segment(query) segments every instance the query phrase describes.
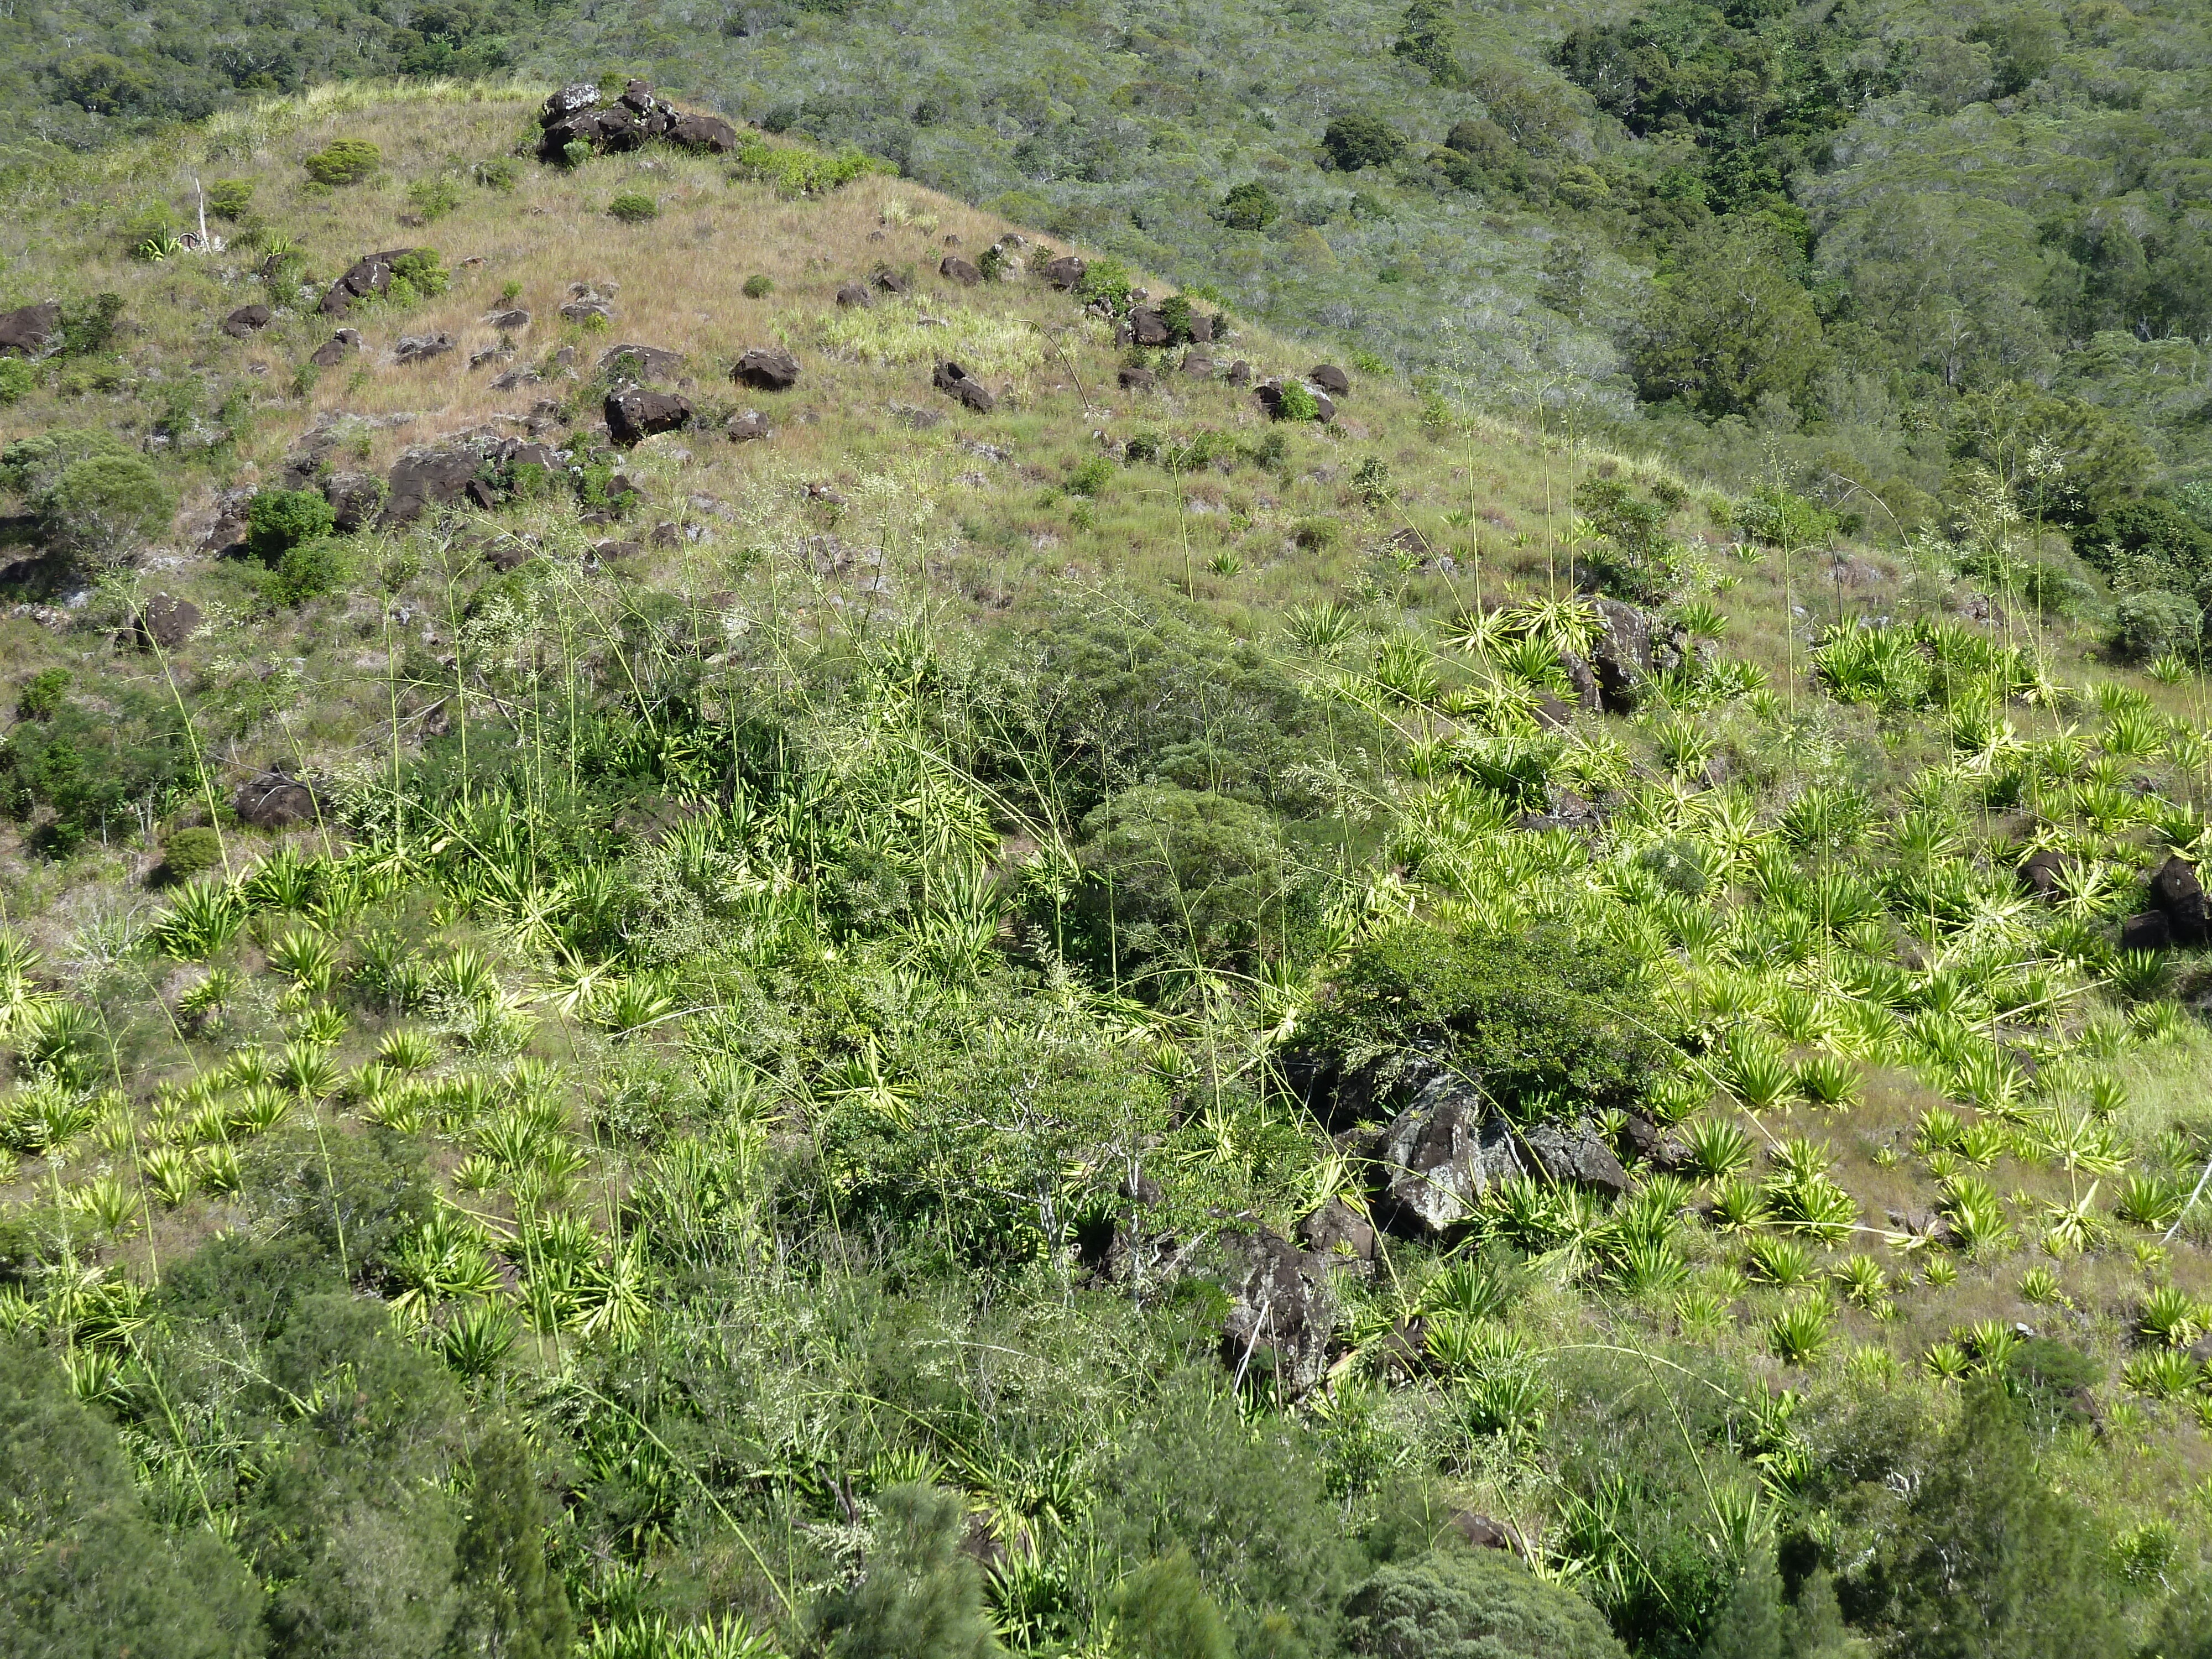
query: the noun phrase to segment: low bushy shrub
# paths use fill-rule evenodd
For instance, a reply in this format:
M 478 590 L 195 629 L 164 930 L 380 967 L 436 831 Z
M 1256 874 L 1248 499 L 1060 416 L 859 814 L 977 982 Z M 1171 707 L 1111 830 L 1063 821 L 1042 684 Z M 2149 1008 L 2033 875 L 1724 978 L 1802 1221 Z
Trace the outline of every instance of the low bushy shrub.
M 271 489 L 258 491 L 248 504 L 246 544 L 256 556 L 273 565 L 295 546 L 331 532 L 335 521 L 332 509 L 320 491 Z
M 365 140 L 337 139 L 321 150 L 304 156 L 302 164 L 309 177 L 317 183 L 331 187 L 356 184 L 375 173 L 383 164 L 380 147 Z
M 608 211 L 611 216 L 626 223 L 640 223 L 657 218 L 659 209 L 657 198 L 642 191 L 627 190 L 617 193 L 609 203 Z

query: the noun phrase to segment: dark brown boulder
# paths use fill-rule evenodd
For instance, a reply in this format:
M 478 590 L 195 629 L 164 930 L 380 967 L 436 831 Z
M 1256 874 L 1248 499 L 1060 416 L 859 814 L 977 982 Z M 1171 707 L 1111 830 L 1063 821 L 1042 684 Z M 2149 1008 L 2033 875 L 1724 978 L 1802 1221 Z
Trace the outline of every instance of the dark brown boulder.
M 595 319 L 604 322 L 611 322 L 614 314 L 611 304 L 606 299 L 576 299 L 560 307 L 560 313 L 563 319 L 574 324 L 583 325 Z
M 975 286 L 981 281 L 981 272 L 975 264 L 957 256 L 949 255 L 941 259 L 939 269 L 940 276 L 964 286 Z
M 364 255 L 326 290 L 319 308 L 325 315 L 344 314 L 356 301 L 387 293 L 394 275 L 393 262 L 418 251 L 412 248 L 398 248 Z
M 59 302 L 49 301 L 23 307 L 0 314 L 0 355 L 33 357 L 44 355 L 60 331 L 62 314 Z
M 1651 1119 L 1637 1113 L 1628 1113 L 1622 1138 L 1634 1160 L 1662 1170 L 1673 1170 L 1687 1161 L 1689 1150 L 1680 1138 L 1668 1133 Z
M 693 411 L 690 401 L 680 394 L 631 386 L 608 395 L 603 408 L 611 439 L 617 445 L 629 447 L 653 434 L 678 428 L 689 421 Z
M 1237 359 L 1231 363 L 1227 374 L 1228 383 L 1233 387 L 1242 387 L 1249 384 L 1251 377 L 1251 371 L 1247 360 Z
M 532 313 L 525 309 L 514 308 L 489 313 L 482 319 L 487 324 L 505 333 L 517 332 L 528 329 L 532 321 Z
M 1131 310 L 1127 320 L 1134 343 L 1150 347 L 1164 347 L 1172 343 L 1172 334 L 1161 313 L 1156 309 L 1147 307 L 1139 307 Z
M 647 538 L 647 545 L 655 549 L 670 550 L 679 548 L 683 544 L 684 538 L 680 526 L 672 521 L 663 521 L 656 525 Z
M 884 267 L 874 272 L 870 279 L 873 285 L 884 292 L 896 295 L 905 295 L 911 294 L 913 286 L 911 280 L 903 274 Z
M 202 611 L 191 602 L 160 592 L 143 604 L 134 618 L 134 631 L 141 647 L 173 650 L 184 644 L 202 621 Z
M 1157 388 L 1157 378 L 1152 372 L 1141 367 L 1126 366 L 1119 370 L 1117 379 L 1121 389 L 1135 392 L 1148 392 Z
M 1550 730 L 1564 729 L 1571 726 L 1575 711 L 1571 706 L 1547 692 L 1539 692 L 1532 714 L 1535 723 L 1540 728 Z
M 274 317 L 270 307 L 263 304 L 252 303 L 237 308 L 222 319 L 219 325 L 222 331 L 233 337 L 242 339 L 269 325 Z
M 529 562 L 535 556 L 534 550 L 527 544 L 516 538 L 510 538 L 495 543 L 486 549 L 483 556 L 485 562 L 501 574 L 512 572 Z
M 311 355 L 309 363 L 319 368 L 336 368 L 358 354 L 362 348 L 362 338 L 357 331 L 348 328 L 337 331 L 330 340 Z
M 366 527 L 374 520 L 386 499 L 386 481 L 372 474 L 356 471 L 342 471 L 331 474 L 322 483 L 323 492 L 332 510 L 335 530 L 349 535 Z
M 836 303 L 842 308 L 871 308 L 873 302 L 872 292 L 866 284 L 856 282 L 849 282 L 840 286 L 836 294 Z
M 977 413 L 991 413 L 995 407 L 995 397 L 962 366 L 950 360 L 940 360 L 936 366 L 932 380 L 935 387 Z
M 413 364 L 452 353 L 456 349 L 453 335 L 442 331 L 427 336 L 400 336 L 394 349 L 394 360 L 399 365 Z
M 1521 1534 L 1510 1524 L 1479 1512 L 1460 1509 L 1451 1515 L 1449 1524 L 1468 1546 L 1479 1549 L 1495 1549 L 1521 1553 L 1522 1547 Z
M 1189 319 L 1189 335 L 1192 341 L 1198 343 L 1212 343 L 1215 337 L 1216 319 L 1194 312 Z
M 2124 951 L 2160 951 L 2170 947 L 2173 941 L 2172 930 L 2168 918 L 2163 911 L 2153 910 L 2126 918 L 2120 925 L 2119 946 Z
M 389 474 L 387 498 L 379 522 L 388 526 L 412 523 L 428 510 L 456 503 L 465 498 L 468 484 L 478 477 L 485 458 L 473 447 L 410 449 L 398 457 Z
M 2023 890 L 2046 902 L 2056 902 L 2063 894 L 2062 877 L 2073 863 L 2067 856 L 2047 847 L 2033 851 L 2018 867 L 2017 876 Z
M 2167 918 L 2175 943 L 2185 945 L 2201 945 L 2212 937 L 2212 913 L 2208 913 L 2207 896 L 2197 872 L 2188 861 L 2177 855 L 2170 856 L 2154 875 L 2151 884 L 2152 899 Z
M 234 799 L 233 805 L 241 821 L 257 829 L 276 829 L 315 821 L 319 814 L 315 796 L 308 783 L 274 770 L 259 774 L 240 787 Z
M 730 418 L 725 428 L 726 436 L 732 443 L 743 443 L 768 439 L 772 435 L 772 428 L 766 416 L 758 410 L 746 410 Z
M 596 544 L 593 549 L 594 556 L 602 562 L 637 556 L 644 553 L 642 544 L 631 540 L 611 540 Z
M 690 113 L 678 116 L 665 135 L 670 142 L 696 150 L 724 155 L 736 149 L 738 138 L 734 127 L 726 120 L 714 115 Z
M 1182 372 L 1186 377 L 1196 379 L 1211 379 L 1216 366 L 1212 358 L 1195 350 L 1187 354 L 1182 364 Z
M 648 380 L 672 378 L 682 370 L 685 361 L 682 354 L 653 346 L 631 343 L 616 345 L 603 354 L 597 365 L 599 374 Z
M 801 368 L 794 355 L 782 347 L 758 347 L 748 349 L 737 362 L 732 376 L 735 380 L 760 390 L 783 391 L 795 384 Z
M 1087 273 L 1087 263 L 1079 256 L 1063 255 L 1050 261 L 1043 268 L 1044 276 L 1054 287 L 1066 290 L 1073 290 L 1081 283 Z
M 1348 377 L 1343 369 L 1333 364 L 1321 364 L 1313 368 L 1307 378 L 1315 386 L 1336 397 L 1348 396 L 1351 389 Z
M 1587 712 L 1598 712 L 1602 705 L 1598 681 L 1589 663 L 1579 654 L 1571 651 L 1561 651 L 1560 657 L 1563 671 L 1574 690 L 1579 706 Z

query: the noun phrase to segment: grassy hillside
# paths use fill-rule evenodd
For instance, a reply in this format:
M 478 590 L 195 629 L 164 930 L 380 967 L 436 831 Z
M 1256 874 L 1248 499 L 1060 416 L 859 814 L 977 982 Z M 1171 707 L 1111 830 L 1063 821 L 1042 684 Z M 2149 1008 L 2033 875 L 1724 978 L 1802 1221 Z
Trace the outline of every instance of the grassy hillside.
M 9 723 L 0 741 L 0 1141 L 6 1650 L 226 1655 L 1309 1654 L 1471 1651 L 1663 1655 L 2199 1653 L 2208 1640 L 2212 1298 L 2203 1006 L 2206 692 L 2189 651 L 2108 643 L 2163 586 L 2076 560 L 2054 507 L 1995 470 L 1962 484 L 1950 538 L 1474 411 L 1426 380 L 1284 334 L 1091 243 L 784 140 L 538 161 L 538 88 L 443 83 L 329 89 L 13 173 L 0 236 L 8 303 L 59 306 L 42 355 L 0 359 Z M 2098 508 L 2154 565 L 2186 515 L 2123 489 Z M 1119 337 L 1196 316 L 1215 338 L 1156 347 Z M 732 374 L 770 349 L 797 361 L 780 391 Z M 204 191 L 221 250 L 184 246 Z M 622 422 L 659 410 L 681 422 L 623 444 Z

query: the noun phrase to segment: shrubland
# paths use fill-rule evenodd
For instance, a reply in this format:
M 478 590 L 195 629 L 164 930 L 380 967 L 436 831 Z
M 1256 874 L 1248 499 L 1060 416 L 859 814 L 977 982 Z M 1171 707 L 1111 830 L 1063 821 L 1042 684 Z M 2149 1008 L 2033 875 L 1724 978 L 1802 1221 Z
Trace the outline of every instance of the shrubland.
M 2208 1638 L 2204 688 L 2190 644 L 2147 663 L 2114 647 L 2100 608 L 2161 588 L 2070 552 L 2063 514 L 1997 480 L 1955 535 L 1870 526 L 1776 477 L 1686 471 L 1585 429 L 1522 428 L 1361 364 L 1331 392 L 1298 343 L 1141 268 L 841 157 L 750 131 L 727 156 L 653 146 L 534 159 L 538 93 L 493 86 L 329 90 L 10 175 L 7 281 L 70 319 L 1 411 L 10 717 L 0 747 L 0 1626 L 10 1652 L 583 1655 L 2194 1653 Z M 237 210 L 223 248 L 141 252 L 146 192 L 173 214 L 210 178 Z M 473 491 L 387 519 L 425 453 L 465 454 Z M 1116 337 L 1139 305 L 1215 323 L 1213 342 L 1148 348 Z M 617 445 L 609 399 L 685 398 L 683 424 Z M 340 317 L 319 308 L 363 254 L 416 245 Z M 2099 515 L 2165 525 L 2175 497 L 2116 483 Z M 732 380 L 747 352 L 780 349 L 799 365 L 783 390 Z M 2094 422 L 2051 441 L 2078 472 L 2111 434 Z M 1303 388 L 1270 414 L 1227 365 Z M 938 389 L 956 359 L 990 396 L 984 413 Z M 1397 1183 L 1485 1178 L 1419 1209 Z M 1054 255 L 1080 251 L 1087 287 L 1043 279 Z

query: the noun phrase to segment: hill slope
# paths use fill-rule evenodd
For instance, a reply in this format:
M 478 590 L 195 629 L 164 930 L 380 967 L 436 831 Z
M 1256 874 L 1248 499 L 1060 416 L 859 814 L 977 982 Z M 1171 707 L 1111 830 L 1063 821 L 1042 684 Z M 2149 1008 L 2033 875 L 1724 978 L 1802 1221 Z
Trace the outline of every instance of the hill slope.
M 1772 485 L 1741 496 L 1576 437 L 1522 431 L 1218 310 L 1058 234 L 761 134 L 538 161 L 538 88 L 333 89 L 16 175 L 5 252 L 40 353 L 4 359 L 9 613 L 0 1034 L 10 1054 L 0 1272 L 13 1577 L 0 1626 L 27 1652 L 88 1627 L 175 1653 L 981 1651 L 1087 1652 L 1379 1652 L 1535 1629 L 1570 1653 L 1946 1651 L 1965 1585 L 2007 1651 L 2191 1651 L 2203 1638 L 2209 1212 L 2202 1206 L 2204 684 L 2178 655 L 2137 674 L 2050 604 L 2058 579 L 2099 584 L 1997 482 L 1967 540 L 1868 545 L 1820 503 Z M 181 244 L 204 189 L 222 250 Z

